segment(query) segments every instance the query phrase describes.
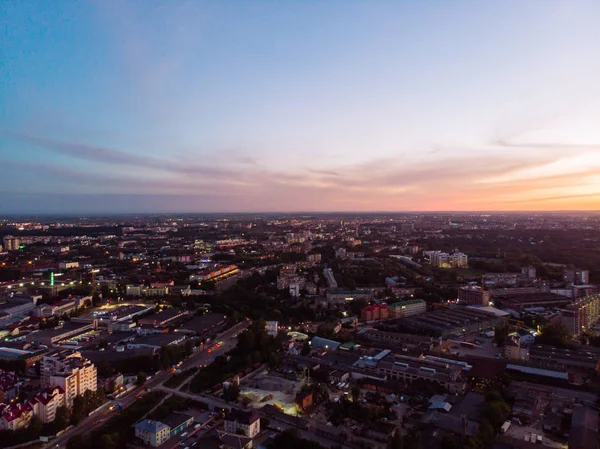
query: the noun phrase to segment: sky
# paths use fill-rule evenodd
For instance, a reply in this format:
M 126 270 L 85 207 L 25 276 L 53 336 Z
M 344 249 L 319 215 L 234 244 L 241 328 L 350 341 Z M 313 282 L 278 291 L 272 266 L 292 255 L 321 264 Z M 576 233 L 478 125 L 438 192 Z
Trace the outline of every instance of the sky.
M 332 0 L 322 1 L 90 1 L 4 1 L 0 7 L 0 213 L 120 213 L 189 212 L 596 210 L 600 207 L 600 3 L 596 0 L 377 1 Z

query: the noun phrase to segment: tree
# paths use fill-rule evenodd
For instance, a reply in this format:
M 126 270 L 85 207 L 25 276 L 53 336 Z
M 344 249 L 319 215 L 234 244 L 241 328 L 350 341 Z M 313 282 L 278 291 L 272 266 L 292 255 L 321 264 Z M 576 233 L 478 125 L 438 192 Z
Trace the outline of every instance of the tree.
M 358 402 L 360 399 L 360 397 L 361 393 L 360 388 L 358 385 L 354 385 L 351 390 L 352 398 L 354 402 Z
M 144 373 L 140 372 L 141 373 L 138 373 L 136 380 L 136 384 L 139 386 L 144 385 L 147 379 L 147 377 Z
M 310 345 L 308 340 L 306 340 L 303 345 L 302 349 L 301 350 L 301 355 L 304 356 L 308 356 L 310 353 Z
M 504 324 L 506 325 L 495 327 L 494 333 L 494 337 L 495 343 L 499 346 L 503 346 L 505 340 L 508 335 L 510 330 L 508 324 Z
M 234 385 L 231 385 L 223 391 L 223 397 L 226 401 L 231 402 L 236 402 L 240 393 L 239 387 L 238 387 Z
M 65 428 L 68 424 L 68 411 L 66 407 L 67 406 L 61 406 L 56 409 L 56 410 L 54 422 L 54 426 L 57 432 Z
M 563 347 L 568 346 L 569 342 L 569 334 L 568 330 L 564 325 L 558 324 L 548 324 L 542 327 L 542 332 L 536 338 L 536 343 L 545 344 L 559 347 Z
M 100 446 L 104 449 L 116 449 L 117 445 L 118 434 L 103 434 L 100 438 Z
M 28 430 L 33 434 L 39 434 L 42 430 L 43 426 L 42 422 L 38 416 L 34 415 L 31 420 L 30 423 Z
M 79 395 L 74 398 L 71 416 L 71 423 L 74 425 L 78 425 L 81 420 L 85 417 L 86 405 L 84 397 Z

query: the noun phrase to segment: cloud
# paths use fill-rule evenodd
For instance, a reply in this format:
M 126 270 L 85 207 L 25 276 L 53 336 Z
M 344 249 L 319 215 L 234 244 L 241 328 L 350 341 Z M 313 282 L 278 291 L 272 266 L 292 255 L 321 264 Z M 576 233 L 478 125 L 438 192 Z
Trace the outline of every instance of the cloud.
M 4 133 L 50 151 L 77 159 L 111 165 L 122 165 L 176 173 L 190 175 L 201 175 L 211 177 L 228 177 L 233 180 L 239 176 L 238 172 L 214 166 L 197 165 L 193 163 L 175 162 L 146 155 L 140 156 L 117 149 L 76 142 L 69 142 L 18 133 Z
M 307 171 L 311 173 L 329 176 L 339 176 L 341 175 L 337 172 L 332 170 L 327 170 L 310 168 Z

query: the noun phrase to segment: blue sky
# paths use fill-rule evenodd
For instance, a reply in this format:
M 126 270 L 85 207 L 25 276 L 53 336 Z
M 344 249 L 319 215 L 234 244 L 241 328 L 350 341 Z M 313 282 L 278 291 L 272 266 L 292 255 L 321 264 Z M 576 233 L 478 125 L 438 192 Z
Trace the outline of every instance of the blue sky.
M 498 1 L 369 1 L 191 2 L 61 1 L 4 2 L 0 12 L 0 212 L 173 212 L 240 211 L 598 209 L 600 200 L 600 1 Z

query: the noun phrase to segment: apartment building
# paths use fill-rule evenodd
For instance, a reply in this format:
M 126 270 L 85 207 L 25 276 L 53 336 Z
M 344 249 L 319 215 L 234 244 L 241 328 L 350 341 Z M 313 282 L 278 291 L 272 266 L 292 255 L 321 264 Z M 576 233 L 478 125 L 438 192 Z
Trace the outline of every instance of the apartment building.
M 257 414 L 234 409 L 225 417 L 224 424 L 224 428 L 225 432 L 232 434 L 240 433 L 250 438 L 253 438 L 260 433 L 260 418 Z
M 576 337 L 587 331 L 597 323 L 600 317 L 600 295 L 594 295 L 578 299 L 567 305 L 561 312 L 561 323 L 566 326 L 572 336 Z
M 94 364 L 90 361 L 86 359 L 78 351 L 59 350 L 42 357 L 41 362 L 41 385 L 44 387 L 59 387 L 65 392 L 65 403 L 68 408 L 72 407 L 74 398 L 78 395 L 82 395 L 88 390 L 97 391 L 97 370 Z
M 412 299 L 410 300 L 401 301 L 393 303 L 389 306 L 390 312 L 390 318 L 398 318 L 406 316 L 416 315 L 426 312 L 426 301 L 419 299 Z
M 60 407 L 65 405 L 65 391 L 60 387 L 47 387 L 38 393 L 30 402 L 35 416 L 38 416 L 43 423 L 48 423 L 53 422 L 56 416 L 56 410 Z
M 437 251 L 428 252 L 428 253 L 431 266 L 442 268 L 464 268 L 468 267 L 468 255 L 461 253 L 448 253 Z

